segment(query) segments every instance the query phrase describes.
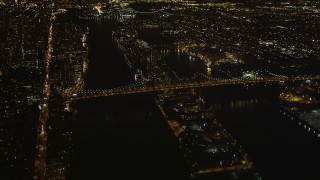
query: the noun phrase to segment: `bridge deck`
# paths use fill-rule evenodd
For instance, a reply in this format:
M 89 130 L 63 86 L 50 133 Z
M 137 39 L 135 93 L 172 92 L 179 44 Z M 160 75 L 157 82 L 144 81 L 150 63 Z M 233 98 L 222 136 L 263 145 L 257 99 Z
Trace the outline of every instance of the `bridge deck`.
M 259 84 L 264 83 L 268 84 L 273 83 L 277 83 L 286 81 L 287 82 L 301 81 L 312 80 L 320 80 L 320 76 L 310 76 L 308 77 L 286 77 L 266 78 L 262 78 L 253 80 L 247 79 L 223 79 L 218 81 L 214 80 L 199 81 L 171 83 L 165 84 L 161 84 L 153 86 L 151 85 L 142 84 L 116 88 L 107 90 L 73 90 L 75 91 L 70 90 L 64 94 L 64 98 L 67 100 L 87 99 L 99 97 L 110 96 L 130 94 L 143 93 L 162 91 L 169 90 L 174 90 L 194 88 L 209 87 L 228 85 L 254 84 Z

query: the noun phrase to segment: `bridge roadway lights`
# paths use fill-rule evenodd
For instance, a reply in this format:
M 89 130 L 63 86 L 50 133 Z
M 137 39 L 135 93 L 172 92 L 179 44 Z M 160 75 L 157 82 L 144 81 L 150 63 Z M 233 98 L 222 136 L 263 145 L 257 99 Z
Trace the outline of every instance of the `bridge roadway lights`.
M 193 82 L 181 83 L 181 82 L 174 85 L 170 84 L 166 86 L 162 84 L 158 86 L 154 87 L 144 87 L 146 86 L 138 87 L 134 87 L 138 85 L 137 84 L 133 85 L 128 85 L 124 87 L 114 88 L 110 90 L 96 90 L 78 91 L 76 97 L 72 97 L 68 92 L 65 99 L 74 99 L 72 100 L 90 98 L 96 97 L 107 96 L 126 94 L 130 94 L 142 92 L 149 92 L 163 90 L 181 89 L 201 87 L 205 87 L 225 85 L 232 84 L 245 84 L 264 83 L 262 82 L 268 83 L 285 81 L 289 81 L 300 80 L 298 81 L 314 79 L 315 80 L 319 80 L 320 76 L 314 76 L 312 77 L 293 77 L 287 78 L 289 77 L 281 78 L 267 78 L 255 80 L 233 79 L 218 79 L 220 80 L 215 79 L 211 81 L 199 82 Z

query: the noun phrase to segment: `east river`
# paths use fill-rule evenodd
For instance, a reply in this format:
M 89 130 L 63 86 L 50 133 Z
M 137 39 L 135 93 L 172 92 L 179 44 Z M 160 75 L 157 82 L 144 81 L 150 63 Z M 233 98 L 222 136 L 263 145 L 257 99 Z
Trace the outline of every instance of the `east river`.
M 73 114 L 73 138 L 74 146 L 71 173 L 70 179 L 173 179 L 179 180 L 187 178 L 187 168 L 177 146 L 177 141 L 164 119 L 159 113 L 154 102 L 154 93 L 136 95 L 107 97 L 80 101 L 76 102 Z M 247 152 L 251 161 L 264 179 L 273 180 L 320 180 L 320 140 L 309 134 L 293 122 L 281 115 L 277 100 L 279 87 L 254 87 L 247 89 L 242 87 L 230 86 L 228 87 L 202 89 L 200 93 L 214 108 L 217 118 L 222 124 L 243 147 Z M 111 38 L 111 30 L 115 27 L 115 23 L 107 20 L 86 22 L 90 30 L 88 46 L 90 63 L 86 83 L 88 89 L 104 89 L 134 82 L 133 70 L 129 69 Z M 167 60 L 169 65 L 178 72 L 191 72 L 175 68 L 184 67 L 196 71 L 195 66 L 200 66 L 199 64 L 193 65 L 182 56 L 173 56 Z

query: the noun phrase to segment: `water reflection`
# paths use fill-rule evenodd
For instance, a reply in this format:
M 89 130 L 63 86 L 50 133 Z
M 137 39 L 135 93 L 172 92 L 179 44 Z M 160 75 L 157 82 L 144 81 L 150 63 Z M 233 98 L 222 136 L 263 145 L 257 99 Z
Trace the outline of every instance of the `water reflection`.
M 235 101 L 231 101 L 230 106 L 231 109 L 233 110 L 237 110 L 243 108 L 251 108 L 257 105 L 258 101 L 258 99 L 257 98 L 253 98 L 251 99 L 239 100 Z

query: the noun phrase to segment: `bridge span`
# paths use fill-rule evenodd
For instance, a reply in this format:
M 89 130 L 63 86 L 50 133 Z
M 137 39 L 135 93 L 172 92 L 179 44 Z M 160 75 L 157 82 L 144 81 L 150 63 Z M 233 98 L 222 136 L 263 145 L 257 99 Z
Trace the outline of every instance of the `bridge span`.
M 255 79 L 233 78 L 234 79 L 222 79 L 218 78 L 207 80 L 180 81 L 172 83 L 173 82 L 157 82 L 157 83 L 149 81 L 145 83 L 138 83 L 115 88 L 111 89 L 103 90 L 89 90 L 71 89 L 63 92 L 63 96 L 66 101 L 70 101 L 84 99 L 88 99 L 100 97 L 121 95 L 143 93 L 156 92 L 160 91 L 173 90 L 186 89 L 193 88 L 212 87 L 216 86 L 250 84 L 270 84 L 287 82 L 291 82 L 313 80 L 320 80 L 320 75 L 316 76 L 289 77 L 280 76 L 280 77 L 259 78 Z

